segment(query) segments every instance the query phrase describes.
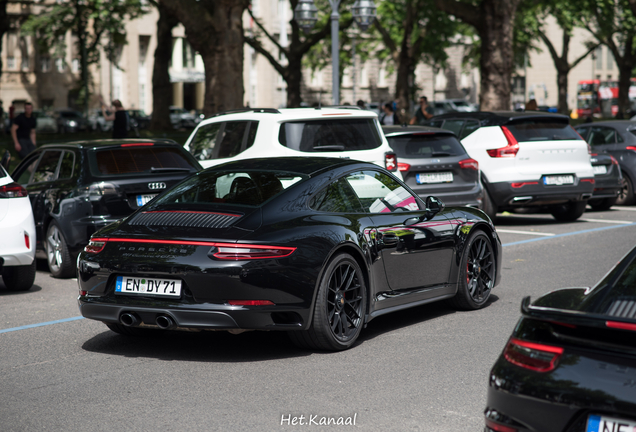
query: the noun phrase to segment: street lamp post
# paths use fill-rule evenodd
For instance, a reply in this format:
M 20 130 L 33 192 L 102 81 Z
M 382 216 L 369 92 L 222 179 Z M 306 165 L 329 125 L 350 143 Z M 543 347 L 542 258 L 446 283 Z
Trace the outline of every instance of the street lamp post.
M 339 105 L 340 101 L 339 92 L 339 20 L 340 16 L 338 10 L 341 0 L 329 0 L 332 11 L 330 16 L 331 22 L 332 52 L 332 97 L 334 105 Z M 295 18 L 298 24 L 305 32 L 309 32 L 313 27 L 317 20 L 317 9 L 312 0 L 300 0 L 295 10 Z M 372 24 L 375 18 L 376 8 L 372 0 L 357 0 L 352 7 L 352 13 L 357 24 L 364 31 Z

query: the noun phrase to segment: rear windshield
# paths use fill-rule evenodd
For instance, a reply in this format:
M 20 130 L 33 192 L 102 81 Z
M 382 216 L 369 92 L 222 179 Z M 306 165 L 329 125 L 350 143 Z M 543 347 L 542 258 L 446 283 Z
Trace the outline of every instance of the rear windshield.
M 538 119 L 527 119 L 529 120 L 518 121 L 511 124 L 506 124 L 505 127 L 508 128 L 518 142 L 531 141 L 562 140 L 583 140 L 569 124 L 562 122 Z
M 328 119 L 324 120 L 298 121 L 282 123 L 279 135 L 280 143 L 289 148 L 305 152 L 320 152 L 343 151 L 375 149 L 380 146 L 382 142 L 377 128 L 374 119 L 349 119 L 343 120 Z
M 144 174 L 156 172 L 189 171 L 198 171 L 197 163 L 180 147 L 167 147 L 140 146 L 136 147 L 129 147 L 111 148 L 100 150 L 93 150 L 89 152 L 89 162 L 92 174 L 98 176 L 111 176 L 137 174 Z
M 244 171 L 219 171 L 203 172 L 188 179 L 153 202 L 153 207 L 189 204 L 227 204 L 232 205 L 259 206 L 268 200 L 276 196 L 292 185 L 308 177 L 307 176 L 283 171 L 272 171 L 262 170 L 256 171 L 246 170 Z
M 424 133 L 420 134 L 411 134 L 392 137 L 387 137 L 388 142 L 399 158 L 425 158 L 451 156 L 457 156 L 466 154 L 465 150 L 455 136 L 448 134 L 437 134 Z

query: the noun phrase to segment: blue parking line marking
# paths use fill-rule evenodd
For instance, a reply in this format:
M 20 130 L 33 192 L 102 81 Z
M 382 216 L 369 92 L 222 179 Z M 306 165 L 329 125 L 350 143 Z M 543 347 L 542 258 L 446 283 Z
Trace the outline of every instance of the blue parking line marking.
M 567 233 L 559 234 L 552 236 L 539 238 L 535 238 L 509 243 L 503 244 L 502 247 L 524 244 L 539 241 L 543 241 L 548 240 L 575 235 L 601 231 L 620 228 L 628 227 L 632 226 L 636 226 L 636 222 L 634 223 L 617 225 L 615 226 L 610 226 L 591 229 L 573 232 Z
M 5 329 L 0 330 L 0 334 L 14 331 L 27 329 L 31 328 L 44 326 L 61 323 L 79 320 L 85 318 L 82 316 L 78 316 L 59 320 L 40 323 L 33 324 L 17 327 Z

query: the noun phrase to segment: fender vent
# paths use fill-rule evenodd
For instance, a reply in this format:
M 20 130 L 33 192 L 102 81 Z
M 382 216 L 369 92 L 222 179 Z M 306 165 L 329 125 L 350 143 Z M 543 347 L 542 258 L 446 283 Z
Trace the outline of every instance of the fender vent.
M 156 226 L 198 227 L 199 228 L 225 228 L 230 226 L 242 216 L 240 215 L 228 214 L 224 213 L 183 211 L 152 211 L 140 213 L 127 222 L 130 225 Z
M 607 314 L 613 317 L 628 318 L 636 318 L 636 301 L 632 300 L 616 299 L 611 304 L 608 310 Z

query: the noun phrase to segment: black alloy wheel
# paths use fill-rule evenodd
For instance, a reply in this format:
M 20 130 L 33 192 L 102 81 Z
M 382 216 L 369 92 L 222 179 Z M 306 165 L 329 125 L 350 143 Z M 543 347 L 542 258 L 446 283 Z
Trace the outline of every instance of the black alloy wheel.
M 345 253 L 334 256 L 326 268 L 320 283 L 314 310 L 313 322 L 307 331 L 297 331 L 289 332 L 290 339 L 299 347 L 322 350 L 343 350 L 353 346 L 363 328 L 367 294 L 364 277 L 359 265 L 353 257 Z
M 616 205 L 620 205 L 625 206 L 634 204 L 634 193 L 633 184 L 630 178 L 623 173 L 622 183 L 622 187 L 620 191 L 616 201 Z
M 481 230 L 472 232 L 465 245 L 460 265 L 458 285 L 458 291 L 455 297 L 450 300 L 451 305 L 457 309 L 470 310 L 478 309 L 484 306 L 488 300 L 495 282 L 496 276 L 495 253 L 490 238 Z
M 497 208 L 492 199 L 486 188 L 484 186 L 483 191 L 482 211 L 493 221 L 496 219 L 497 212 Z

